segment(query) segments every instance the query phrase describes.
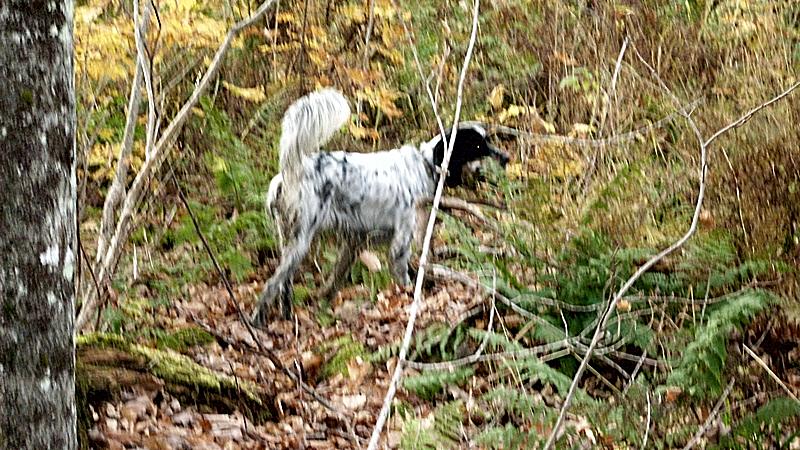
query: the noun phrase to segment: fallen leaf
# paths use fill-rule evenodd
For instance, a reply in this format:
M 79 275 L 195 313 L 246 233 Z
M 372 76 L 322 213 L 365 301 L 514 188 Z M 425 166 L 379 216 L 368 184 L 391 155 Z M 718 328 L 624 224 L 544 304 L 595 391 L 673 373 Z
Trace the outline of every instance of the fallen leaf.
M 359 258 L 361 262 L 365 265 L 370 272 L 378 272 L 382 269 L 382 265 L 377 255 L 373 252 L 368 250 L 364 250 L 359 254 Z

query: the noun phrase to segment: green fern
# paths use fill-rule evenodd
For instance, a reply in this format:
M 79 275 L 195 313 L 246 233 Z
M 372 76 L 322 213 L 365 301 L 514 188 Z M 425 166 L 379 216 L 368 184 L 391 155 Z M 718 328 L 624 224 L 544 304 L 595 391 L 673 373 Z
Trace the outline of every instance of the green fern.
M 475 437 L 475 442 L 483 448 L 503 450 L 510 449 L 520 449 L 539 448 L 546 437 L 543 431 L 535 428 L 523 429 L 507 422 L 504 426 L 492 426 L 488 427 Z
M 402 450 L 421 449 L 431 449 L 429 450 L 459 448 L 461 432 L 461 426 L 464 420 L 464 405 L 462 401 L 458 400 L 439 405 L 433 413 L 433 422 L 413 419 L 405 423 L 400 445 Z
M 430 400 L 450 385 L 460 385 L 475 374 L 474 368 L 468 367 L 462 367 L 452 371 L 425 371 L 417 375 L 407 377 L 403 381 L 405 388 L 423 399 Z
M 777 434 L 778 442 L 782 439 L 781 432 L 787 429 L 780 426 L 794 418 L 795 426 L 800 415 L 800 403 L 793 399 L 786 397 L 781 397 L 772 400 L 754 413 L 749 415 L 736 425 L 728 435 L 721 439 L 717 448 L 761 448 L 765 442 L 764 434 L 766 430 Z M 785 441 L 789 442 L 798 435 L 797 431 Z
M 549 384 L 553 386 L 563 396 L 568 392 L 572 379 L 560 371 L 551 367 L 537 358 L 532 357 L 527 358 L 511 359 L 503 360 L 501 364 L 514 374 L 513 378 L 528 382 L 538 382 L 544 385 Z M 586 395 L 584 391 L 579 390 L 576 393 L 576 398 L 583 399 Z
M 331 341 L 324 342 L 315 349 L 315 354 L 327 354 L 332 353 L 323 366 L 320 372 L 320 379 L 326 379 L 338 374 L 348 376 L 348 363 L 357 357 L 362 357 L 367 354 L 362 343 L 354 340 L 351 335 L 345 335 Z
M 463 326 L 453 328 L 440 323 L 434 323 L 422 331 L 416 334 L 409 350 L 409 360 L 416 360 L 423 359 L 430 362 L 445 361 L 459 357 L 458 351 L 463 345 L 468 336 Z M 390 358 L 398 355 L 401 342 L 397 341 L 379 348 L 369 356 L 370 362 L 377 363 L 384 362 Z
M 525 390 L 515 388 L 505 385 L 500 385 L 489 391 L 481 397 L 481 401 L 487 404 L 487 411 L 491 411 L 492 417 L 505 417 L 518 423 L 536 420 L 544 420 L 552 417 L 553 410 L 546 405 L 540 396 L 532 394 Z
M 709 313 L 708 323 L 696 330 L 694 339 L 686 348 L 677 369 L 670 376 L 667 381 L 667 385 L 679 387 L 693 398 L 706 398 L 719 395 L 724 384 L 722 377 L 727 355 L 727 343 L 730 333 L 744 325 L 767 306 L 775 301 L 775 295 L 762 290 L 747 290 L 732 298 Z

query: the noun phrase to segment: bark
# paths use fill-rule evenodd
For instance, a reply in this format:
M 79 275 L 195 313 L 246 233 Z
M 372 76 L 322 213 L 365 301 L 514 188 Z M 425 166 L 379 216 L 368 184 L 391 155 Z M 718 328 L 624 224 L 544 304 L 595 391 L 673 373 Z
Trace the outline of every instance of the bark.
M 73 5 L 71 0 L 55 1 L 4 0 L 0 2 L 0 163 L 0 340 L 0 448 L 18 449 L 77 448 L 74 370 L 75 366 L 73 328 L 76 251 L 75 105 L 73 71 Z

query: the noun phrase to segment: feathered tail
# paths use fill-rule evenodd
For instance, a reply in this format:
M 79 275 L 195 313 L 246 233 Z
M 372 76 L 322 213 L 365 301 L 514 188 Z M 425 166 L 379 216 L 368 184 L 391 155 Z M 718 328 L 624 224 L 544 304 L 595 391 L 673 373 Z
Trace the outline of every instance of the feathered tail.
M 350 107 L 345 97 L 338 90 L 327 88 L 309 94 L 297 100 L 287 109 L 282 122 L 282 134 L 280 140 L 280 168 L 284 183 L 291 185 L 296 185 L 302 168 L 302 160 L 304 156 L 318 152 L 323 145 L 346 123 L 350 116 Z

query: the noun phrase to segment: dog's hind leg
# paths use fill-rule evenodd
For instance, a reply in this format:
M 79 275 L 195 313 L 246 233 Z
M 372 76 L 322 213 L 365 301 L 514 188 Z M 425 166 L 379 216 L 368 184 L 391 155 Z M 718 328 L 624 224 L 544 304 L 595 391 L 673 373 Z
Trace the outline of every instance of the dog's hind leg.
M 311 240 L 310 237 L 314 235 L 313 231 L 302 233 L 296 233 L 296 237 L 289 239 L 283 250 L 280 263 L 272 277 L 268 281 L 259 298 L 251 320 L 254 325 L 261 326 L 265 323 L 267 311 L 273 307 L 276 299 L 281 294 L 280 300 L 284 317 L 288 318 L 291 313 L 291 279 L 309 250 Z
M 360 234 L 351 238 L 346 238 L 340 243 L 339 248 L 338 256 L 331 273 L 325 283 L 317 293 L 316 297 L 320 299 L 326 299 L 340 288 L 344 281 L 347 273 L 352 266 L 359 252 L 365 247 L 366 241 L 366 237 Z

